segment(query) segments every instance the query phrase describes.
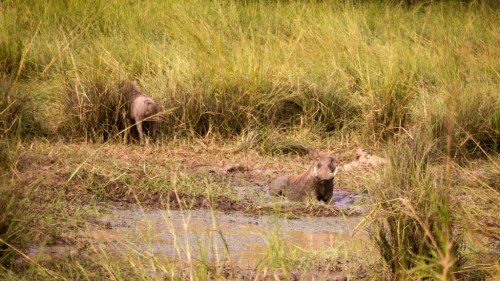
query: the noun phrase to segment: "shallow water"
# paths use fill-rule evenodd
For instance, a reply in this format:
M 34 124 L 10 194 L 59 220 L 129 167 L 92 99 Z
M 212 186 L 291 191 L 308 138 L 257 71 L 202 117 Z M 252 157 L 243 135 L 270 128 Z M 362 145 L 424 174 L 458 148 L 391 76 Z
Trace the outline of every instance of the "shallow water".
M 190 263 L 196 259 L 213 263 L 228 263 L 241 268 L 254 268 L 264 259 L 272 244 L 280 243 L 287 247 L 318 251 L 337 249 L 340 245 L 360 249 L 365 246 L 366 236 L 364 232 L 356 230 L 361 217 L 311 217 L 297 216 L 293 219 L 286 219 L 281 216 L 262 216 L 250 215 L 239 212 L 224 213 L 219 211 L 199 210 L 184 211 L 176 210 L 154 210 L 103 208 L 97 220 L 99 227 L 92 223 L 85 229 L 69 235 L 84 241 L 86 245 L 91 245 L 91 251 L 105 253 L 110 256 L 139 255 Z M 28 248 L 28 254 L 43 259 L 49 259 L 59 256 L 80 254 L 80 250 L 73 246 L 61 245 Z M 336 189 L 334 193 L 334 206 L 341 208 L 354 208 L 353 203 L 359 199 L 360 195 Z
M 269 243 L 281 242 L 289 246 L 315 250 L 324 250 L 344 244 L 359 244 L 364 237 L 362 233 L 353 236 L 355 227 L 361 219 L 357 217 L 342 218 L 336 217 L 302 218 L 290 220 L 271 216 L 248 216 L 242 213 L 225 214 L 220 212 L 211 212 L 206 210 L 180 211 L 169 211 L 157 210 L 153 211 L 108 209 L 106 215 L 100 220 L 108 227 L 104 229 L 89 229 L 78 234 L 83 238 L 89 240 L 94 246 L 113 254 L 119 254 L 125 252 L 133 252 L 146 254 L 158 257 L 162 256 L 180 261 L 190 262 L 194 259 L 215 262 L 229 262 L 240 267 L 253 268 L 262 260 Z

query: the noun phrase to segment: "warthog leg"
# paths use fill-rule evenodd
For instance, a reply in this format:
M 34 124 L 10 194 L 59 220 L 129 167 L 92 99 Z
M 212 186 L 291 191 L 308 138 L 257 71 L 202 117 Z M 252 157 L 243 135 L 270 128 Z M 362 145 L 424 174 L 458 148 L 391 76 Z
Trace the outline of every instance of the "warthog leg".
M 151 122 L 151 136 L 154 138 L 156 138 L 157 131 L 158 127 L 158 125 L 156 121 L 152 121 L 154 122 Z
M 144 139 L 144 135 L 142 125 L 143 120 L 139 121 L 136 124 L 137 129 L 139 134 L 140 140 L 140 144 L 141 146 L 145 145 Z

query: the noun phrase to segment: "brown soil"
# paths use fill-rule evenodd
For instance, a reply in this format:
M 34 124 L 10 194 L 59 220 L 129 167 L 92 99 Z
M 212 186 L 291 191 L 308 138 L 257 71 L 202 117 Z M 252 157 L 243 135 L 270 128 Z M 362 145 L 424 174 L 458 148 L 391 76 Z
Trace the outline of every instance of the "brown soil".
M 234 212 L 238 211 L 250 214 L 261 215 L 278 213 L 288 214 L 293 217 L 304 216 L 339 216 L 343 215 L 352 216 L 359 216 L 361 212 L 358 210 L 350 208 L 338 208 L 334 206 L 313 204 L 306 205 L 298 204 L 286 204 L 280 205 L 278 210 L 274 205 L 262 205 L 249 199 L 236 200 L 225 196 L 217 196 L 213 200 L 204 195 L 193 195 L 181 193 L 167 192 L 158 192 L 137 194 L 125 193 L 121 193 L 117 190 L 116 193 L 110 192 L 107 199 L 118 204 L 121 208 L 128 208 L 132 207 L 138 203 L 144 207 L 154 209 L 167 207 L 172 210 L 185 209 L 210 209 L 228 212 Z

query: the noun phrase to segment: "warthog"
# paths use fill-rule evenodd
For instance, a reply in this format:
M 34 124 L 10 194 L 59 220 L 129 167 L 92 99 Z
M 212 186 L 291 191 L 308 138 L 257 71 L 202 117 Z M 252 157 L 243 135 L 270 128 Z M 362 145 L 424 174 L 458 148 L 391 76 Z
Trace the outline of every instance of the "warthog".
M 148 123 L 148 130 L 153 138 L 156 136 L 158 121 L 158 117 L 154 115 L 157 114 L 159 110 L 157 105 L 153 99 L 143 92 L 138 89 L 137 81 L 125 81 L 123 84 L 123 90 L 130 102 L 130 117 L 134 122 L 136 126 L 140 139 L 140 146 L 145 144 L 144 136 L 143 123 L 146 122 Z
M 336 164 L 339 159 L 339 153 L 327 153 L 314 150 L 309 150 L 309 156 L 312 160 L 312 164 L 307 171 L 299 175 L 293 176 L 281 176 L 276 178 L 271 184 L 270 189 L 270 193 L 276 195 L 285 196 L 291 200 L 304 200 L 308 198 L 312 198 L 319 201 L 323 201 L 328 204 L 331 203 L 334 186 L 334 178 L 338 170 Z

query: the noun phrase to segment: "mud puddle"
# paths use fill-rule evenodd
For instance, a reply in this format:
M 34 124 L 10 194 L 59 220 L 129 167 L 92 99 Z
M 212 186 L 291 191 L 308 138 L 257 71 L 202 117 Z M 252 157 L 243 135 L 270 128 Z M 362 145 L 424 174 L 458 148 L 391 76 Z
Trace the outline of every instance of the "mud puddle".
M 29 256 L 48 261 L 54 258 L 84 255 L 94 252 L 98 252 L 113 256 L 134 255 L 138 253 L 152 257 L 188 263 L 201 260 L 207 263 L 229 265 L 239 268 L 256 268 L 260 263 L 265 263 L 266 253 L 277 243 L 288 249 L 302 249 L 308 251 L 322 251 L 341 246 L 359 248 L 367 240 L 364 232 L 355 229 L 361 219 L 360 215 L 338 216 L 337 210 L 358 208 L 354 203 L 361 198 L 361 194 L 339 189 L 335 189 L 332 204 L 309 205 L 285 203 L 276 204 L 273 197 L 266 195 L 259 210 L 253 211 L 247 209 L 238 211 L 199 209 L 187 211 L 130 208 L 120 209 L 114 207 L 100 209 L 101 215 L 84 229 L 67 235 L 77 244 L 61 244 L 41 247 L 35 246 L 27 249 Z M 277 208 L 288 213 L 288 216 L 255 214 L 265 207 L 272 211 Z
M 305 218 L 290 220 L 272 216 L 249 216 L 242 213 L 225 214 L 221 212 L 212 212 L 205 210 L 182 211 L 176 210 L 169 211 L 159 210 L 150 211 L 136 210 L 124 210 L 108 209 L 106 215 L 100 221 L 107 227 L 99 229 L 88 229 L 78 235 L 91 242 L 93 246 L 112 254 L 123 254 L 135 252 L 144 253 L 157 257 L 163 257 L 184 262 L 190 262 L 194 260 L 201 260 L 207 262 L 226 263 L 243 268 L 255 268 L 263 259 L 271 244 L 282 243 L 286 247 L 296 247 L 308 250 L 318 251 L 348 243 L 353 245 L 360 244 L 364 238 L 364 233 L 354 233 L 356 225 L 360 222 L 360 217 L 327 217 Z

